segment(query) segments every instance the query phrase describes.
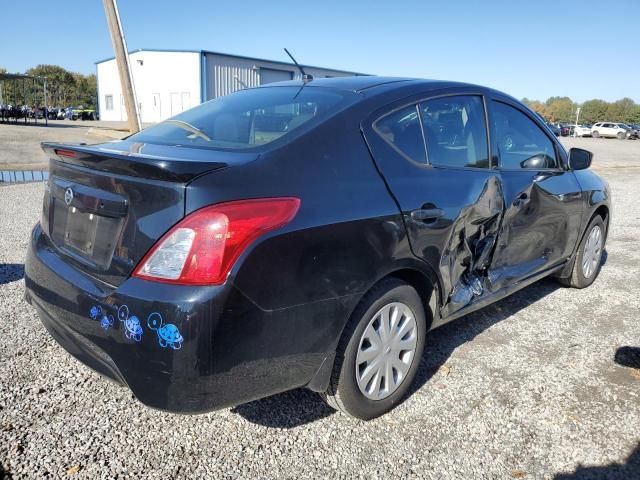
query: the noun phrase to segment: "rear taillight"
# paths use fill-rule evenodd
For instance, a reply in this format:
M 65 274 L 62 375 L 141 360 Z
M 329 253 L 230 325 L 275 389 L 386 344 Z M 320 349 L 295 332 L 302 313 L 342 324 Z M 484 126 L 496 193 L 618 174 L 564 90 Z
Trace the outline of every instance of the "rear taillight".
M 134 272 L 135 277 L 162 282 L 189 285 L 212 285 L 224 283 L 231 268 L 242 252 L 257 238 L 267 232 L 283 226 L 293 219 L 300 206 L 300 199 L 285 197 L 234 201 L 209 206 L 193 212 L 178 223 L 161 238 L 144 257 Z
M 56 155 L 63 157 L 76 158 L 78 154 L 74 151 L 70 150 L 59 149 L 55 149 L 54 151 Z

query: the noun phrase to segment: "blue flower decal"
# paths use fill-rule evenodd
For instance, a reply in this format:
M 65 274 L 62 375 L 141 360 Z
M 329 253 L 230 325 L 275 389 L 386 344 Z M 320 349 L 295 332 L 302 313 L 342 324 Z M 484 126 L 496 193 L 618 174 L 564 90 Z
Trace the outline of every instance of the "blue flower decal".
M 159 345 L 164 348 L 169 347 L 175 350 L 180 349 L 184 340 L 177 327 L 173 324 L 163 324 L 162 316 L 157 312 L 155 312 L 150 314 L 147 320 L 147 324 L 150 329 L 156 331 L 158 338 Z
M 102 308 L 99 306 L 93 305 L 90 310 L 89 315 L 91 319 L 95 320 L 101 317 L 102 315 Z
M 106 330 L 111 327 L 114 323 L 114 319 L 112 315 L 103 315 L 100 324 L 103 329 Z

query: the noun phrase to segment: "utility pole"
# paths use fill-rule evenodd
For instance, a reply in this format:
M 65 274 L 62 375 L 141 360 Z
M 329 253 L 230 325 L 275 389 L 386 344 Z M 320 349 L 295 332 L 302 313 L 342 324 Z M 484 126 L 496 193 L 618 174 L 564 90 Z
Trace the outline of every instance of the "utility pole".
M 127 113 L 129 132 L 134 133 L 141 130 L 141 121 L 136 104 L 134 85 L 129 61 L 129 57 L 117 7 L 116 0 L 103 0 L 107 21 L 116 59 L 125 106 Z

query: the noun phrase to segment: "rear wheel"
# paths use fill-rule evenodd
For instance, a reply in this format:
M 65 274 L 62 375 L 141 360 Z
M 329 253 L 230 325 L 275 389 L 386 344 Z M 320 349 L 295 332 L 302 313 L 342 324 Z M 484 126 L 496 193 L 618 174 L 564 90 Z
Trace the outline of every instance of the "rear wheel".
M 330 385 L 322 397 L 332 407 L 354 417 L 366 420 L 380 416 L 398 405 L 406 394 L 414 380 L 422 355 L 426 330 L 426 318 L 423 304 L 416 290 L 409 285 L 397 279 L 390 278 L 382 281 L 367 294 L 356 309 L 346 327 L 338 347 Z
M 606 226 L 601 216 L 597 215 L 591 221 L 581 242 L 578 249 L 570 277 L 558 279 L 563 285 L 575 288 L 584 288 L 590 286 L 595 280 L 600 272 L 602 256 L 604 249 L 606 230 Z

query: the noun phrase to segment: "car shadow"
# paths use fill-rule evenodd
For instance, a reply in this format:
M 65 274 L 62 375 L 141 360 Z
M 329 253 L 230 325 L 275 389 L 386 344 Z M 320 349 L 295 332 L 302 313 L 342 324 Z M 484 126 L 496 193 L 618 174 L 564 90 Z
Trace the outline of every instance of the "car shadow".
M 408 395 L 413 394 L 427 383 L 458 347 L 470 341 L 491 326 L 511 316 L 548 295 L 560 287 L 554 279 L 544 279 L 494 304 L 456 320 L 433 331 L 428 334 L 423 355 L 415 381 Z M 231 412 L 237 414 L 252 423 L 272 428 L 291 429 L 324 418 L 336 412 L 325 404 L 317 393 L 302 388 L 258 400 L 232 408 Z
M 10 283 L 22 279 L 24 276 L 24 264 L 0 264 L 0 285 Z
M 554 480 L 627 480 L 640 478 L 640 444 L 638 444 L 635 449 L 627 459 L 625 463 L 613 463 L 603 466 L 592 466 L 588 467 L 578 466 L 574 472 L 570 473 L 561 473 L 554 476 Z
M 640 369 L 640 347 L 623 346 L 618 348 L 615 354 L 614 358 L 614 362 L 622 366 L 636 369 Z

